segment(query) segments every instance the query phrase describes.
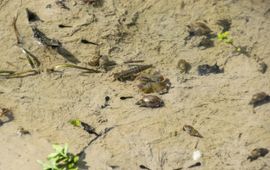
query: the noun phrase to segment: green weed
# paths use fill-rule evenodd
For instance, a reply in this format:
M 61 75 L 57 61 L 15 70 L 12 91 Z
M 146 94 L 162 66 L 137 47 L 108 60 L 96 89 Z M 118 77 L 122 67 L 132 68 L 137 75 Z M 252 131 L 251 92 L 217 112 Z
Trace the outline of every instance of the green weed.
M 43 161 L 37 161 L 43 166 L 43 170 L 78 170 L 78 165 L 79 157 L 73 154 L 68 152 L 68 146 L 66 143 L 64 147 L 63 147 L 60 145 L 53 145 L 52 147 L 54 148 L 55 152 L 48 155 L 47 160 L 49 161 L 46 163 L 41 162 Z

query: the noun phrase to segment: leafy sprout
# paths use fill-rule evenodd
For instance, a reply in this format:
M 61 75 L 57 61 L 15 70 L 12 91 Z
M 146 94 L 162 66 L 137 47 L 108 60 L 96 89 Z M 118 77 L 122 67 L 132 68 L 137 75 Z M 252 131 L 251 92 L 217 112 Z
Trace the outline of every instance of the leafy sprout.
M 81 121 L 77 119 L 73 119 L 69 121 L 70 124 L 76 127 L 81 127 Z
M 43 161 L 37 161 L 43 166 L 43 170 L 78 170 L 78 166 L 77 166 L 79 159 L 79 157 L 73 154 L 68 152 L 68 146 L 66 143 L 63 148 L 61 145 L 53 145 L 52 147 L 54 148 L 55 152 L 48 155 L 47 160 L 49 161 L 46 163 L 41 162 Z
M 228 31 L 224 32 L 218 33 L 217 37 L 219 41 L 222 41 L 228 44 L 233 44 L 233 39 L 229 37 L 229 32 Z
M 243 48 L 239 46 L 235 46 L 233 42 L 233 40 L 234 39 L 230 38 L 229 33 L 227 30 L 226 32 L 222 32 L 218 33 L 217 37 L 219 41 L 226 42 L 224 43 L 232 45 L 235 49 L 235 51 L 239 52 L 240 53 L 246 54 L 247 53 Z

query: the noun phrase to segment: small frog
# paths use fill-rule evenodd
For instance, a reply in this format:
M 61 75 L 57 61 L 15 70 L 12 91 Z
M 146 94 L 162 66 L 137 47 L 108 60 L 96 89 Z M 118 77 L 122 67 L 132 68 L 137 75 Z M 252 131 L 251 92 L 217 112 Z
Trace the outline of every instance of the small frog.
M 180 73 L 188 73 L 191 68 L 190 62 L 189 64 L 186 60 L 182 59 L 180 59 L 177 64 L 177 67 L 180 71 Z
M 149 95 L 145 96 L 140 100 L 137 103 L 136 101 L 136 105 L 140 105 L 140 107 L 145 107 L 156 108 L 164 106 L 164 103 L 162 99 L 154 95 Z
M 189 33 L 189 36 L 198 36 L 207 35 L 211 33 L 212 31 L 205 23 L 201 22 L 194 22 L 192 23 L 188 25 L 187 24 L 187 29 Z
M 11 110 L 6 108 L 0 108 L 0 125 L 3 125 L 1 124 L 6 123 L 12 121 L 14 119 L 13 114 Z
M 268 103 L 270 102 L 270 96 L 264 92 L 261 92 L 254 94 L 252 97 L 251 101 L 248 103 L 254 107 L 254 108 L 263 104 Z
M 0 108 L 0 117 L 5 116 L 8 111 L 9 113 L 9 110 L 5 108 Z
M 155 74 L 143 75 L 138 78 L 140 81 L 140 85 L 139 83 L 138 87 L 142 92 L 147 93 L 153 93 L 158 92 L 156 93 L 163 94 L 168 93 L 171 86 L 171 84 L 170 80 L 166 78 L 166 80 L 161 74 L 157 72 L 153 73 Z
M 204 65 L 199 65 L 197 69 L 198 73 L 200 76 L 209 75 L 211 73 L 216 74 L 225 72 L 223 71 L 225 70 L 218 68 L 220 67 L 216 64 L 212 66 L 211 66 L 207 64 L 202 64 Z
M 138 65 L 134 66 L 131 68 L 127 70 L 124 70 L 120 72 L 116 73 L 114 73 L 114 80 L 116 80 L 124 82 L 127 80 L 133 80 L 139 75 L 137 74 L 143 71 L 152 67 L 151 63 L 150 65 Z
M 232 23 L 230 19 L 221 19 L 216 22 L 221 28 L 222 26 L 222 32 L 225 32 L 230 30 L 231 26 Z
M 253 161 L 259 158 L 260 157 L 264 157 L 267 153 L 268 155 L 269 150 L 265 148 L 256 148 L 252 150 L 250 156 L 247 157 L 247 160 Z
M 266 63 L 262 62 L 261 61 L 258 65 L 258 71 L 262 73 L 263 74 L 266 72 L 268 67 Z
M 184 125 L 183 128 L 184 132 L 185 131 L 191 136 L 202 138 L 204 137 L 195 129 L 191 126 L 189 125 Z
M 21 126 L 17 128 L 17 132 L 16 132 L 18 136 L 28 135 L 32 134 L 27 130 L 26 130 L 22 127 Z

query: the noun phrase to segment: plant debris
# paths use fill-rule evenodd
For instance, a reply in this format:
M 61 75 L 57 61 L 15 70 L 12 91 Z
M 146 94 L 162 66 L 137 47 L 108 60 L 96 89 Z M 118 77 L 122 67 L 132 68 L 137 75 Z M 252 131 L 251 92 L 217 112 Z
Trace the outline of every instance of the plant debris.
M 7 78 L 5 79 L 18 78 L 22 78 L 30 76 L 32 76 L 36 75 L 40 73 L 40 71 L 38 70 L 32 69 L 34 70 L 21 71 L 23 72 L 8 71 L 2 70 L 4 71 L 0 71 L 0 77 Z
M 84 44 L 87 44 L 98 45 L 96 46 L 100 45 L 94 42 L 89 41 L 85 39 L 81 39 L 80 42 Z
M 65 3 L 67 1 L 63 0 L 56 0 L 55 3 L 55 4 L 61 8 L 68 10 L 69 10 L 71 9 L 67 7 Z
M 184 125 L 183 128 L 184 132 L 185 131 L 191 136 L 202 138 L 204 137 L 195 129 L 191 126 L 189 125 Z
M 38 68 L 40 65 L 40 63 L 36 56 L 35 57 L 32 53 L 25 49 L 26 48 L 21 47 L 21 48 L 24 54 L 25 52 L 26 56 L 26 57 L 29 63 L 32 68 L 33 69 Z
M 158 72 L 153 73 L 155 74 L 143 75 L 138 78 L 140 82 L 140 85 L 139 83 L 138 87 L 142 92 L 147 93 L 153 93 L 158 92 L 156 93 L 163 94 L 168 93 L 171 86 L 171 84 L 170 80 L 166 78 L 166 79 Z
M 200 164 L 202 163 L 198 162 L 194 164 L 188 167 L 188 168 L 192 168 L 197 167 L 202 165 Z
M 125 64 L 136 63 L 143 63 L 145 61 L 143 60 L 130 60 L 122 62 Z
M 61 28 L 68 28 L 73 27 L 68 25 L 59 24 L 58 27 Z
M 255 160 L 259 158 L 259 157 L 263 157 L 269 153 L 269 150 L 265 148 L 254 148 L 256 149 L 252 150 L 250 156 L 247 157 L 247 160 L 250 160 L 250 162 Z
M 82 122 L 81 121 L 81 125 L 84 129 L 84 130 L 90 134 L 93 134 L 97 136 L 100 136 L 100 134 L 99 134 L 94 130 L 96 129 L 86 123 Z
M 95 128 L 94 128 L 88 124 L 77 119 L 73 119 L 68 122 L 74 126 L 78 127 L 82 127 L 84 131 L 85 131 L 90 134 L 94 134 L 95 136 L 99 136 L 102 134 L 98 134 L 95 130 Z
M 100 71 L 93 69 L 79 66 L 72 64 L 60 64 L 55 66 L 54 66 L 53 70 L 57 70 L 61 68 L 73 68 L 83 70 L 85 70 L 84 74 L 85 73 L 100 73 Z
M 164 101 L 160 98 L 156 96 L 152 95 L 148 95 L 146 96 L 145 96 L 140 100 L 137 102 L 136 101 L 136 105 L 140 105 L 138 106 L 142 107 L 156 108 L 164 106 Z
M 15 73 L 15 71 L 4 70 L 0 70 L 0 77 L 5 77 L 5 78 Z
M 40 31 L 37 27 L 33 26 L 32 29 L 32 30 L 34 34 L 34 38 L 36 39 L 42 44 L 49 47 L 60 47 L 61 45 L 61 43 L 57 40 L 48 38 L 44 33 Z
M 106 106 L 110 106 L 108 102 L 109 102 L 110 98 L 111 97 L 107 96 L 105 98 L 105 102 L 104 103 L 101 107 L 102 109 L 108 107 Z
M 12 24 L 15 34 L 17 42 L 17 45 L 21 46 L 23 43 L 22 37 L 21 36 L 17 28 L 17 25 L 16 25 L 18 17 L 18 14 L 16 14 L 16 15 L 13 19 Z
M 7 77 L 8 78 L 22 78 L 30 76 L 32 76 L 36 75 L 40 73 L 40 71 L 36 70 L 26 70 L 28 71 L 16 72 L 13 74 Z
M 81 0 L 84 4 L 96 6 L 100 6 L 102 4 L 102 0 Z
M 121 95 L 120 100 L 124 100 L 133 98 L 133 96 L 122 96 Z
M 26 9 L 27 18 L 30 23 L 33 22 L 38 21 L 42 21 L 38 15 L 27 8 Z
M 216 64 L 212 66 L 211 66 L 207 64 L 202 64 L 204 65 L 199 65 L 197 71 L 198 69 L 198 74 L 201 76 L 205 75 L 209 75 L 211 73 L 215 74 L 222 73 L 224 72 L 222 68 L 221 70 L 217 64 Z
M 74 57 L 71 53 L 62 46 L 61 42 L 60 42 L 57 40 L 48 38 L 44 33 L 40 31 L 37 27 L 33 26 L 32 25 L 32 30 L 34 34 L 34 38 L 36 39 L 42 44 L 47 47 L 51 47 L 51 48 L 56 50 L 56 52 L 62 56 L 67 60 L 72 63 L 76 64 L 79 63 L 79 60 Z
M 56 52 L 66 59 L 68 61 L 72 63 L 77 64 L 81 62 L 71 53 L 66 49 L 64 47 L 60 46 L 58 47 L 56 47 Z
M 262 105 L 270 102 L 270 96 L 264 92 L 260 92 L 255 94 L 252 96 L 251 102 L 250 100 L 249 104 L 252 105 L 255 109 L 255 107 L 260 106 Z
M 152 170 L 151 169 L 143 165 L 138 166 L 142 169 L 148 170 Z

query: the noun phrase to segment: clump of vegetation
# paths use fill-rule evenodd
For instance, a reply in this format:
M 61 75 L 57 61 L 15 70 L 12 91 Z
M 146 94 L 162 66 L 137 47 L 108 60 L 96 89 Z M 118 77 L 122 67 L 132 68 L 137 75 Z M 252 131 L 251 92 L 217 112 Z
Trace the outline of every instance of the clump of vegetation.
M 81 121 L 77 119 L 73 119 L 69 121 L 70 124 L 76 127 L 81 127 Z
M 229 37 L 229 32 L 227 31 L 225 32 L 218 33 L 217 37 L 219 41 L 222 41 L 228 44 L 232 44 L 233 46 L 233 39 Z
M 217 34 L 217 39 L 220 41 L 230 45 L 234 47 L 234 48 L 237 53 L 243 54 L 247 56 L 249 56 L 249 54 L 247 50 L 247 47 L 236 46 L 234 43 L 233 39 L 229 36 L 229 32 L 227 31 L 223 32 L 221 32 Z
M 60 145 L 53 145 L 52 147 L 54 148 L 55 152 L 48 155 L 47 160 L 49 161 L 46 163 L 41 162 L 43 161 L 37 161 L 43 166 L 43 170 L 78 170 L 78 165 L 79 157 L 73 154 L 68 152 L 68 146 L 66 143 L 64 147 L 63 147 Z

